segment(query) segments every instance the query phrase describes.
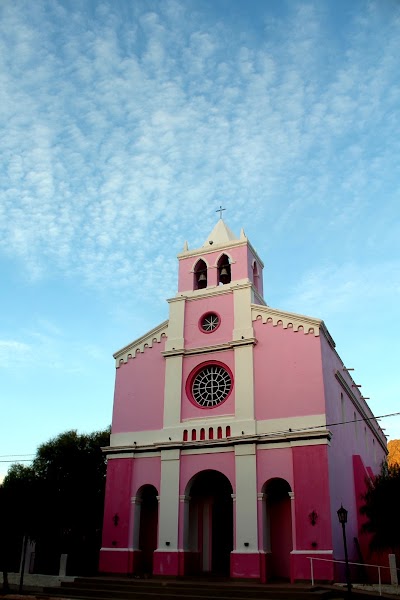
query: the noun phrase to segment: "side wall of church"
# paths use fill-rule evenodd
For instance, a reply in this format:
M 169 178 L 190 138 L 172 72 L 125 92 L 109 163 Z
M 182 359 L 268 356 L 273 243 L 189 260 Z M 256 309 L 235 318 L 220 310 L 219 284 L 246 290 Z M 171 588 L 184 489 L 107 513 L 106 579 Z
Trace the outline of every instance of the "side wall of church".
M 337 511 L 342 504 L 348 511 L 348 520 L 346 528 L 348 540 L 358 539 L 363 546 L 363 537 L 360 531 L 360 519 L 359 510 L 363 490 L 355 482 L 364 481 L 366 476 L 379 472 L 381 463 L 385 456 L 385 452 L 373 432 L 374 421 L 364 421 L 359 406 L 368 418 L 373 416 L 350 376 L 343 366 L 342 361 L 322 335 L 321 340 L 327 413 L 327 428 L 331 430 L 332 436 L 328 454 L 331 501 L 331 518 L 333 525 L 333 544 L 335 557 L 340 560 L 344 555 L 342 529 L 338 521 Z M 355 544 L 350 542 L 348 549 L 350 558 L 354 560 L 359 558 Z M 354 397 L 359 404 L 355 404 Z

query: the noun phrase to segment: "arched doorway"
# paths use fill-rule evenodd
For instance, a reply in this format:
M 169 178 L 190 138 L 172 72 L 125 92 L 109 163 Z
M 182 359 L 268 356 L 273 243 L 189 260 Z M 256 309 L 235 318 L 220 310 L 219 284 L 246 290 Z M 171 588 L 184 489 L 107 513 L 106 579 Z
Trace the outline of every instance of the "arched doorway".
M 268 567 L 268 578 L 277 579 L 290 579 L 290 554 L 293 548 L 292 537 L 291 500 L 290 498 L 291 488 L 289 484 L 286 480 L 279 478 L 273 478 L 266 483 L 263 487 L 264 497 L 264 550 L 269 554 Z
M 158 527 L 158 504 L 157 491 L 155 487 L 151 485 L 144 485 L 138 492 L 138 496 L 140 503 L 139 547 L 141 559 L 140 561 L 142 574 L 152 574 L 153 570 L 153 554 L 157 547 Z
M 198 554 L 197 570 L 201 573 L 215 574 L 221 576 L 230 576 L 230 554 L 233 549 L 233 515 L 232 486 L 228 479 L 222 473 L 212 470 L 206 470 L 196 475 L 190 483 L 188 493 L 190 497 L 189 514 L 189 549 Z

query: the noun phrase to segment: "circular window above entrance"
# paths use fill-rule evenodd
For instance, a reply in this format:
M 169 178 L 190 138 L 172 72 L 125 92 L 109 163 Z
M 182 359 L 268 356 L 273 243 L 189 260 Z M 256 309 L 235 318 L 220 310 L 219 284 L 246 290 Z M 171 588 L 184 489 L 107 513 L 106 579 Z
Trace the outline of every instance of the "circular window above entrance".
M 220 319 L 219 315 L 213 312 L 208 312 L 201 317 L 199 323 L 200 329 L 205 333 L 210 333 L 214 331 L 219 327 L 220 323 Z
M 217 406 L 224 402 L 228 397 L 232 389 L 232 376 L 229 370 L 223 365 L 219 363 L 210 363 L 195 370 L 189 378 L 187 389 L 188 395 L 195 404 L 203 408 L 212 408 Z

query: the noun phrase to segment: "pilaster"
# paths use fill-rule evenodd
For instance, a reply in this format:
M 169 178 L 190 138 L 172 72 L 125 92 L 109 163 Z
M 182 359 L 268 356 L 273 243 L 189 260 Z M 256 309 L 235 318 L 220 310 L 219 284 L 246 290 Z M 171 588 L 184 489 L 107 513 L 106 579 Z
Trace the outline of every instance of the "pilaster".
M 255 444 L 247 444 L 235 447 L 236 494 L 235 511 L 235 551 L 240 552 L 253 552 L 258 551 L 257 497 L 256 456 L 256 448 Z

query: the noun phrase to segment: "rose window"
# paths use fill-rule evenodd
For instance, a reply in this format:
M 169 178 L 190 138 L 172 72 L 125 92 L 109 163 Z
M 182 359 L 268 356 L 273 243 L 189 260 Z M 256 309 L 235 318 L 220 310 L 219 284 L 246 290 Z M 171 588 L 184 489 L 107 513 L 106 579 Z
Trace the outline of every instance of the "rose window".
M 220 320 L 218 315 L 214 313 L 208 313 L 202 317 L 200 323 L 201 328 L 203 332 L 209 333 L 217 329 L 220 323 Z
M 230 392 L 232 387 L 232 382 L 230 374 L 221 365 L 208 365 L 200 370 L 193 379 L 191 389 L 192 395 L 195 402 L 202 407 L 207 408 L 215 407 L 220 404 L 226 399 Z

